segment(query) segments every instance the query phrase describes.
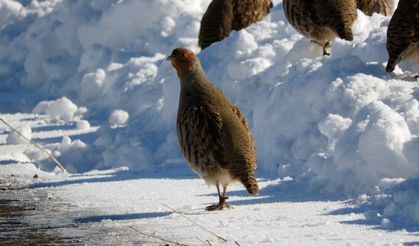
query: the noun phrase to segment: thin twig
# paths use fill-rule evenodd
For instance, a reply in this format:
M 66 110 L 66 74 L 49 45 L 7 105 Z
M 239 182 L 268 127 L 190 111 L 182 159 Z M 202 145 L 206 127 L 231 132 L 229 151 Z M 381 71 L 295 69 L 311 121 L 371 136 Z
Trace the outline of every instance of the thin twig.
M 235 243 L 237 246 L 241 246 L 240 245 L 236 240 Z
M 167 232 L 168 230 L 169 232 L 172 236 L 175 241 L 177 242 L 178 241 L 176 237 L 172 231 L 168 228 L 166 228 Z
M 39 145 L 35 143 L 29 139 L 20 132 L 15 128 L 8 123 L 2 118 L 0 116 L 0 121 L 1 121 L 12 130 L 22 137 L 24 139 L 34 146 L 38 148 L 40 150 L 45 153 L 53 159 L 56 164 L 61 170 L 64 173 L 68 173 L 67 171 L 59 161 L 50 153 L 45 149 Z
M 127 226 L 130 228 L 143 235 L 153 238 L 158 239 L 164 242 L 170 243 L 181 246 L 189 246 L 185 244 L 181 244 L 170 240 L 165 239 L 161 237 L 150 234 L 145 233 L 140 231 L 132 226 Z
M 209 246 L 213 246 L 212 245 L 209 240 L 206 240 L 206 242 L 207 242 Z
M 195 225 L 199 227 L 209 233 L 221 240 L 225 242 L 227 242 L 229 241 L 224 238 L 216 234 L 195 222 L 187 217 L 181 213 L 172 208 L 167 205 L 163 203 L 161 204 L 165 206 L 168 208 L 173 211 L 173 212 L 178 214 Z

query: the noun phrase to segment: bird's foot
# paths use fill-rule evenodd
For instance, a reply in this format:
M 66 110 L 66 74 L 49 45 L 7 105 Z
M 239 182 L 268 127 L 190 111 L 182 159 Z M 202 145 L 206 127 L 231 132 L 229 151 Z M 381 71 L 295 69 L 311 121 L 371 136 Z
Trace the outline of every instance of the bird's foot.
M 325 43 L 320 42 L 316 40 L 311 40 L 311 42 L 316 44 L 322 47 L 323 51 L 323 56 L 330 56 L 330 51 L 329 51 L 331 47 L 331 45 L 330 41 L 328 41 Z
M 219 199 L 219 203 L 217 204 L 211 205 L 206 207 L 206 210 L 209 211 L 223 210 L 225 208 L 229 208 L 231 207 L 229 203 L 228 203 L 225 201 L 229 198 L 228 197 L 224 197 L 220 196 Z
M 331 47 L 331 43 L 332 42 L 328 41 L 323 45 L 323 56 L 329 56 L 331 55 L 330 51 Z
M 222 210 L 226 208 L 231 208 L 230 204 L 226 202 L 222 203 L 224 204 L 220 204 L 220 203 L 208 206 L 206 208 L 207 211 L 213 211 Z

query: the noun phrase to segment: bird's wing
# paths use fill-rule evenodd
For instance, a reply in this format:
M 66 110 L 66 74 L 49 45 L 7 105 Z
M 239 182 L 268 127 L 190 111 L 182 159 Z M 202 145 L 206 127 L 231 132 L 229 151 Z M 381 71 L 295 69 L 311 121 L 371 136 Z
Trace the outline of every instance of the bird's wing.
M 413 20 L 415 24 L 413 25 L 415 26 L 414 29 L 415 34 L 414 35 L 414 42 L 419 42 L 419 1 L 417 1 L 414 5 L 414 7 L 416 15 L 414 15 L 414 20 Z
M 232 5 L 230 0 L 213 0 L 210 4 L 202 19 L 199 33 L 198 42 L 199 46 L 203 49 L 207 47 L 213 43 L 221 40 L 228 36 L 231 31 L 233 18 L 233 12 Z
M 215 164 L 224 166 L 224 148 L 222 128 L 223 124 L 221 115 L 203 106 L 192 106 L 187 108 L 186 108 L 179 123 L 188 133 L 185 139 L 187 141 L 187 145 L 192 146 L 198 152 L 196 153 L 185 153 L 185 155 L 191 157 L 193 162 L 198 163 L 204 163 L 207 165 L 213 165 Z M 178 133 L 182 136 L 183 133 Z M 187 150 L 183 151 L 187 152 Z
M 284 10 L 287 18 L 296 31 L 305 36 L 310 37 L 314 30 L 316 25 L 319 25 L 319 21 L 316 14 L 315 10 L 313 6 L 313 0 L 284 0 L 283 3 Z
M 232 107 L 233 111 L 241 122 L 248 134 L 249 140 L 251 143 L 255 154 L 256 156 L 256 146 L 252 135 L 246 119 L 243 114 L 238 107 L 234 104 L 232 104 Z M 255 162 L 250 164 L 255 168 L 253 169 L 256 169 L 257 163 Z
M 387 31 L 387 48 L 389 55 L 388 67 L 392 67 L 394 70 L 394 67 L 399 61 L 402 57 L 400 57 L 409 47 L 415 40 L 415 36 L 419 41 L 419 36 L 417 28 L 419 28 L 418 23 L 414 24 L 415 20 L 417 21 L 417 15 L 412 11 L 415 7 L 408 4 L 404 5 L 399 4 L 398 8 L 391 19 Z M 419 9 L 419 3 L 415 6 Z
M 232 29 L 237 31 L 247 27 L 248 26 L 261 20 L 265 15 L 269 14 L 271 6 L 270 7 L 271 1 L 263 0 L 232 0 L 233 10 L 233 16 L 234 16 L 232 25 Z
M 361 10 L 365 14 L 371 16 L 374 12 L 379 13 L 386 16 L 390 16 L 392 15 L 392 11 L 394 7 L 394 0 L 357 0 L 357 8 Z
M 314 9 L 316 9 L 316 14 L 322 26 L 326 26 L 329 27 L 337 33 L 340 38 L 345 40 L 352 41 L 353 40 L 352 27 L 353 22 L 357 19 L 357 13 L 356 11 L 357 5 L 355 0 L 324 0 L 322 1 L 313 1 Z

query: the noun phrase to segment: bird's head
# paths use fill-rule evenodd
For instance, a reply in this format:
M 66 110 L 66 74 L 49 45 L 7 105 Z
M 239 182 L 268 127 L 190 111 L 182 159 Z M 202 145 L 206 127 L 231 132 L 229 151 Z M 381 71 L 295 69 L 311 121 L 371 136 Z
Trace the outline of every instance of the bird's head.
M 198 58 L 194 53 L 194 52 L 188 49 L 184 48 L 177 48 L 173 50 L 171 55 L 166 58 L 171 61 L 172 65 L 176 70 L 180 78 L 184 77 L 190 73 L 195 71 L 200 68 L 200 62 Z
M 265 0 L 264 3 L 265 3 L 263 9 L 263 15 L 265 16 L 269 14 L 271 9 L 273 8 L 273 5 L 272 0 Z

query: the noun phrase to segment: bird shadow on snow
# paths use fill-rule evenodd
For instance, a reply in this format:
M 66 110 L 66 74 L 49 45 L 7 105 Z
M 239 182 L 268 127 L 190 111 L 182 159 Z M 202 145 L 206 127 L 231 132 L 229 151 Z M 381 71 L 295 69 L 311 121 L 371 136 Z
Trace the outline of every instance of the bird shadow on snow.
M 293 181 L 278 181 L 274 179 L 273 180 L 263 179 L 258 179 L 259 183 L 264 182 L 271 182 L 274 184 L 270 184 L 260 189 L 260 195 L 256 197 L 251 196 L 244 188 L 239 190 L 227 191 L 227 194 L 230 198 L 229 203 L 236 206 L 251 205 L 285 202 L 299 202 L 322 201 L 339 201 L 343 199 L 342 197 L 332 196 L 328 195 L 316 194 L 312 192 L 306 191 Z M 219 196 L 214 192 L 203 195 L 204 196 Z M 234 197 L 245 197 L 249 199 L 234 200 Z
M 145 219 L 152 218 L 163 217 L 167 216 L 171 214 L 171 212 L 146 212 L 142 213 L 127 214 L 109 215 L 98 215 L 85 217 L 77 218 L 73 221 L 76 223 L 82 224 L 87 223 L 95 223 L 105 221 L 124 221 L 128 220 Z
M 191 170 L 185 167 L 179 167 L 177 168 L 171 168 L 170 171 L 162 170 L 163 168 L 144 171 L 133 171 L 124 169 L 118 170 L 114 170 L 107 173 L 98 171 L 98 173 L 71 174 L 66 180 L 40 182 L 31 184 L 26 188 L 38 188 L 57 187 L 77 184 L 90 183 L 94 183 L 111 182 L 132 180 L 147 179 L 193 179 L 197 177 Z
M 71 138 L 73 141 L 76 140 L 80 140 L 86 143 L 92 143 L 97 137 L 96 133 L 95 132 L 91 132 L 89 133 L 85 133 L 69 135 L 67 133 L 67 136 Z M 41 138 L 35 138 L 31 139 L 33 140 L 37 143 L 43 145 L 53 144 L 57 143 L 61 143 L 63 136 L 53 136 L 55 137 Z

